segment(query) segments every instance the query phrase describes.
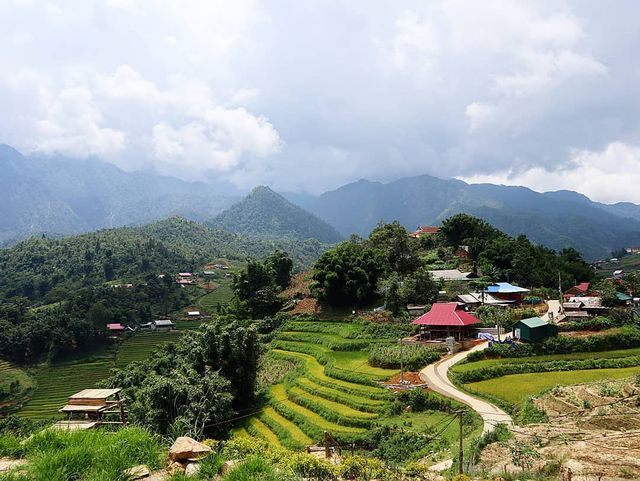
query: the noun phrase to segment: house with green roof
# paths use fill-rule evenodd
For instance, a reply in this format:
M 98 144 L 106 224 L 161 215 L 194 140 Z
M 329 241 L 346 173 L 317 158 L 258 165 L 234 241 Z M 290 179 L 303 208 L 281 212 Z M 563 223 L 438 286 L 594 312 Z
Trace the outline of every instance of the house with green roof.
M 554 324 L 552 324 L 547 321 L 537 317 L 531 317 L 533 318 L 524 319 L 517 322 L 513 325 L 512 332 L 512 338 L 527 342 L 540 342 L 549 337 L 554 337 L 558 335 L 558 327 Z

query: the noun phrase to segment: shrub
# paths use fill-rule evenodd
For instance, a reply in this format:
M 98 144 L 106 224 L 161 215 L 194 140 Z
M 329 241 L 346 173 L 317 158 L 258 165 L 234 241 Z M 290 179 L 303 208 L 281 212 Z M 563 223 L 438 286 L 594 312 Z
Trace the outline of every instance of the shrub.
M 287 455 L 281 463 L 286 469 L 290 470 L 293 474 L 301 477 L 305 479 L 332 480 L 337 479 L 337 468 L 333 466 L 330 462 L 309 454 L 300 452 Z
M 402 358 L 405 368 L 412 371 L 416 371 L 423 368 L 423 367 L 440 359 L 445 349 L 442 349 L 415 344 L 402 347 Z M 401 352 L 401 347 L 395 344 L 393 345 L 377 345 L 371 348 L 369 355 L 369 365 L 384 368 L 400 368 Z
M 8 434 L 0 436 L 0 457 L 12 457 L 14 458 L 21 457 L 24 452 L 24 448 L 21 444 L 20 438 L 14 435 Z
M 387 471 L 384 465 L 380 460 L 369 458 L 362 456 L 348 456 L 339 467 L 339 472 L 343 478 L 348 479 L 362 481 L 368 481 L 381 478 L 385 476 Z
M 414 389 L 407 391 L 402 391 L 398 393 L 395 404 L 398 412 L 407 405 L 411 407 L 413 411 L 418 412 L 427 410 L 431 410 L 447 412 L 451 412 L 455 409 L 453 403 L 448 399 L 431 392 L 426 391 L 419 389 Z
M 257 480 L 264 481 L 279 481 L 279 477 L 277 476 L 273 466 L 265 458 L 258 456 L 250 456 L 240 464 L 232 469 L 222 477 L 223 481 L 253 481 Z

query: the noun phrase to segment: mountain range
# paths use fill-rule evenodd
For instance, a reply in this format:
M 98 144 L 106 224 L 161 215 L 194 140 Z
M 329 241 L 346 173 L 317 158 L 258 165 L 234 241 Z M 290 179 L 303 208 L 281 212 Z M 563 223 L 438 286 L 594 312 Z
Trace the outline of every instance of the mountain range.
M 332 226 L 305 210 L 289 201 L 266 186 L 260 186 L 255 188 L 242 200 L 221 213 L 206 224 L 232 232 L 263 237 L 288 237 L 302 240 L 312 238 L 327 243 L 334 243 L 341 240 L 341 236 Z
M 218 193 L 213 186 L 199 182 L 185 182 L 175 178 L 140 172 L 126 172 L 111 164 L 92 158 L 79 160 L 62 157 L 25 156 L 9 146 L 0 144 L 0 188 L 3 194 L 3 201 L 0 205 L 0 243 L 9 244 L 30 236 L 44 234 L 56 236 L 87 232 L 102 228 L 142 224 L 174 216 L 181 216 L 198 221 L 203 221 L 222 211 L 238 200 L 237 196 Z
M 569 191 L 539 193 L 524 187 L 483 184 L 470 184 L 454 179 L 442 179 L 425 175 L 384 183 L 361 180 L 317 196 L 298 194 L 284 194 L 289 199 L 335 227 L 344 236 L 355 233 L 365 237 L 381 220 L 387 222 L 397 220 L 410 230 L 422 225 L 437 225 L 443 220 L 457 213 L 466 213 L 481 217 L 503 231 L 513 236 L 524 234 L 534 242 L 556 249 L 575 247 L 589 260 L 607 256 L 613 251 L 629 245 L 640 245 L 640 206 L 632 203 L 604 204 L 592 201 L 582 194 Z
M 0 208 L 0 243 L 7 245 L 34 235 L 62 236 L 110 227 L 139 225 L 174 216 L 180 216 L 233 232 L 260 237 L 301 239 L 314 238 L 331 244 L 354 233 L 365 237 L 380 222 L 398 220 L 409 230 L 421 225 L 436 225 L 449 216 L 462 212 L 479 216 L 510 235 L 525 234 L 534 242 L 556 249 L 575 247 L 588 259 L 602 258 L 625 246 L 640 245 L 640 206 L 632 203 L 601 204 L 573 191 L 539 193 L 527 188 L 488 184 L 470 184 L 454 179 L 442 179 L 426 175 L 405 178 L 386 183 L 361 180 L 317 196 L 304 193 L 277 193 L 266 187 L 257 187 L 244 199 L 220 185 L 183 181 L 176 178 L 141 172 L 126 172 L 111 164 L 95 159 L 71 159 L 63 157 L 24 156 L 10 146 L 0 145 L 0 188 L 4 195 Z

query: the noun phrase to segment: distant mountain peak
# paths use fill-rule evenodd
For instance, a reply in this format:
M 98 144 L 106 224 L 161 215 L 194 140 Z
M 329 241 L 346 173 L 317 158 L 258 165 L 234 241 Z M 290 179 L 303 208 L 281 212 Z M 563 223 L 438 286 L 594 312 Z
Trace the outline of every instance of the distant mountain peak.
M 314 215 L 289 201 L 269 187 L 263 185 L 254 188 L 246 197 L 208 222 L 209 225 L 230 231 L 250 235 L 285 237 L 300 239 L 314 238 L 320 241 L 331 243 L 339 241 L 341 237 L 334 228 Z

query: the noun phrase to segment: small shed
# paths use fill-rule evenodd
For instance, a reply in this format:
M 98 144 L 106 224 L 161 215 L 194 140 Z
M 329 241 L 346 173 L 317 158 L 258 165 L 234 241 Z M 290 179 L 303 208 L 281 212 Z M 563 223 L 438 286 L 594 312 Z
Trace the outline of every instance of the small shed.
M 172 330 L 176 328 L 175 324 L 170 320 L 155 320 L 154 323 L 156 329 L 159 329 Z
M 521 320 L 515 323 L 512 329 L 512 335 L 513 337 L 522 341 L 533 342 L 540 342 L 549 337 L 554 337 L 558 335 L 558 328 L 557 326 L 537 317 L 530 318 Z
M 54 425 L 56 428 L 72 430 L 85 429 L 90 429 L 99 425 L 107 424 L 118 425 L 127 425 L 127 412 L 125 408 L 125 400 L 120 396 L 121 388 L 114 389 L 85 389 L 69 397 L 66 405 L 59 410 L 59 412 L 67 415 L 67 419 L 59 422 Z

